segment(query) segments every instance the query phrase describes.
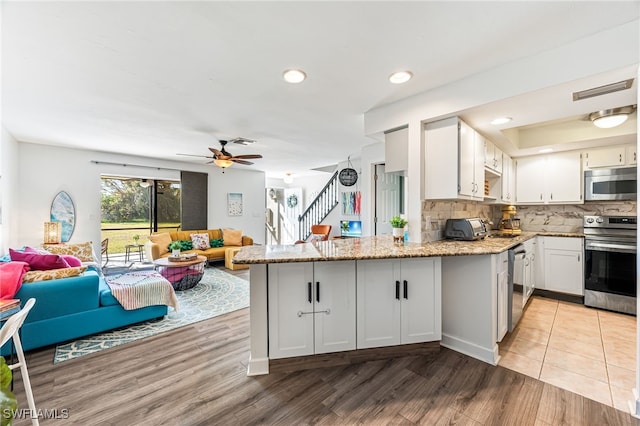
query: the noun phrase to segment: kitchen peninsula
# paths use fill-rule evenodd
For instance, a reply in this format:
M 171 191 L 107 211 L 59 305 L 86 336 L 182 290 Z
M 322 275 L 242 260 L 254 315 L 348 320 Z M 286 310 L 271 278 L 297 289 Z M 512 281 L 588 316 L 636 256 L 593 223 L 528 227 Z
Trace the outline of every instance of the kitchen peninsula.
M 459 241 L 445 240 L 428 243 L 394 244 L 391 236 L 383 236 L 333 240 L 306 244 L 244 247 L 233 259 L 234 263 L 250 265 L 250 329 L 251 351 L 248 369 L 248 375 L 269 374 L 269 360 L 423 342 L 434 342 L 493 364 L 498 362 L 497 332 L 498 294 L 496 277 L 498 264 L 508 249 L 538 235 L 532 232 L 510 238 L 488 238 L 478 241 Z M 473 280 L 460 280 L 471 275 Z

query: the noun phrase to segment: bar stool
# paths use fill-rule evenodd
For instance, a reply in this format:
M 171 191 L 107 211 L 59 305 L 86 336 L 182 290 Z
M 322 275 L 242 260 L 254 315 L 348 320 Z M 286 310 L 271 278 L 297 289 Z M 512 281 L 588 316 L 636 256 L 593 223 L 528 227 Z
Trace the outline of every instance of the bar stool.
M 19 362 L 7 366 L 12 370 L 20 368 L 31 417 L 32 425 L 37 426 L 39 425 L 38 417 L 27 369 L 26 362 L 19 335 L 19 331 L 26 317 L 36 301 L 34 298 L 30 298 L 19 312 L 9 317 L 0 330 L 0 347 L 12 339 Z

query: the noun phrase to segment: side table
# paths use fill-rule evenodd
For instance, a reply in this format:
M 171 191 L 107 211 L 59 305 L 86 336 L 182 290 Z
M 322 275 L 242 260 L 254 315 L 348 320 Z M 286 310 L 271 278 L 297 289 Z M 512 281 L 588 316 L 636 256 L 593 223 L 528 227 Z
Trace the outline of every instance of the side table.
M 125 246 L 125 262 L 129 262 L 130 259 L 130 255 L 133 251 L 134 254 L 137 250 L 137 252 L 139 256 L 139 261 L 143 263 L 143 249 L 144 245 L 138 244 L 131 244 Z

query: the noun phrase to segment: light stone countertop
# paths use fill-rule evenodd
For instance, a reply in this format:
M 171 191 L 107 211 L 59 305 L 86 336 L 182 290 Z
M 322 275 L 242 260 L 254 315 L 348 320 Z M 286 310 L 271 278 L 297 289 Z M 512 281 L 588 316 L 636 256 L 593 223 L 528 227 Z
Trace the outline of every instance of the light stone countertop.
M 440 240 L 435 242 L 398 244 L 393 244 L 393 237 L 389 235 L 357 238 L 337 239 L 321 242 L 287 245 L 245 246 L 233 257 L 233 263 L 242 264 L 287 263 L 296 262 L 344 260 L 426 257 L 498 254 L 504 251 L 538 235 L 566 237 L 583 237 L 582 233 L 525 232 L 520 235 L 508 238 L 488 237 L 482 240 L 470 241 Z

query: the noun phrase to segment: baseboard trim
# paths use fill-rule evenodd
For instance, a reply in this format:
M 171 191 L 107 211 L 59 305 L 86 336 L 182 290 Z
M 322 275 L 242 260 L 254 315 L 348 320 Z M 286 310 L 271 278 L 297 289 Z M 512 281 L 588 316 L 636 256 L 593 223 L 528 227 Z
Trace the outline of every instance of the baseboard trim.
M 264 375 L 269 374 L 269 358 L 264 358 L 254 359 L 250 356 L 248 365 L 247 370 L 247 376 L 253 376 Z
M 579 304 L 584 304 L 584 297 L 579 295 L 575 295 L 557 292 L 549 290 L 541 289 L 534 289 L 533 295 L 568 302 Z
M 442 335 L 441 346 L 448 348 L 492 365 L 497 365 L 500 358 L 498 350 L 498 345 L 494 344 L 493 350 L 475 344 L 443 333 Z

